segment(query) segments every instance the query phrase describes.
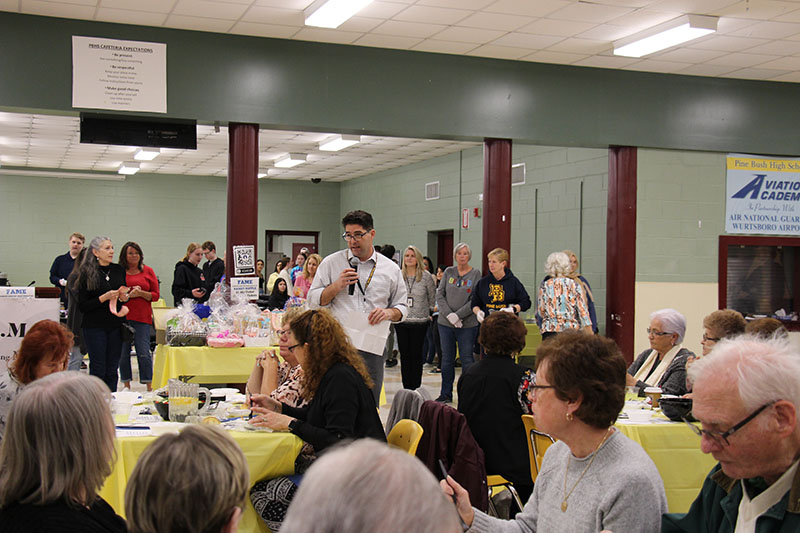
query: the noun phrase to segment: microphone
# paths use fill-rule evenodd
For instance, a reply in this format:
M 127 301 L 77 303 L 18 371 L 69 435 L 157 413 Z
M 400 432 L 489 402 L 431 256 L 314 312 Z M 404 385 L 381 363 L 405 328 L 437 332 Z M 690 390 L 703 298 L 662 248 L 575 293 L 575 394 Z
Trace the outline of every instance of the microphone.
M 359 262 L 357 258 L 356 257 L 352 257 L 349 262 L 351 268 L 355 269 L 357 272 Z M 348 288 L 348 294 L 352 296 L 353 295 L 354 295 L 355 284 L 351 284 Z

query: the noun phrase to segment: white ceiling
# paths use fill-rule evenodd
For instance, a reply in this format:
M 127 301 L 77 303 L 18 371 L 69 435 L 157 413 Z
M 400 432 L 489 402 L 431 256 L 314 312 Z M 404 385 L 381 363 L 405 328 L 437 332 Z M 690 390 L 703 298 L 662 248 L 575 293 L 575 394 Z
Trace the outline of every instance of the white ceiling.
M 267 130 L 261 129 L 259 135 L 259 158 L 262 171 L 271 168 L 274 160 L 289 152 L 308 154 L 307 162 L 292 169 L 277 169 L 277 173 L 267 179 L 321 179 L 325 181 L 342 181 L 452 153 L 477 144 L 475 143 L 387 137 L 361 136 L 362 143 L 338 152 L 323 152 L 318 150 L 318 143 L 332 134 Z M 92 144 L 80 144 L 79 118 L 58 116 L 9 113 L 0 113 L 0 169 L 14 173 L 12 169 L 27 167 L 115 174 L 123 161 L 132 161 L 136 147 Z M 141 161 L 141 172 L 164 174 L 217 176 L 227 176 L 228 152 L 228 130 L 223 125 L 217 133 L 214 126 L 197 125 L 198 150 L 162 149 L 162 154 L 152 161 Z M 64 173 L 54 173 L 53 177 L 63 177 Z
M 376 0 L 337 29 L 303 27 L 303 11 L 313 0 L 0 0 L 0 10 L 41 15 L 256 36 L 326 42 L 539 62 L 655 72 L 793 82 L 800 82 L 800 0 L 409 0 Z M 611 54 L 612 42 L 684 14 L 720 16 L 718 33 L 641 59 L 616 57 Z
M 303 27 L 303 11 L 313 0 L 0 0 L 0 11 L 254 36 L 314 41 L 592 67 L 800 83 L 800 0 L 376 0 L 340 27 L 334 30 Z M 269 178 L 341 181 L 460 150 L 476 144 L 441 141 L 363 136 L 364 143 L 333 154 L 319 151 L 316 144 L 330 134 L 261 130 L 261 166 L 266 169 L 276 157 L 287 152 L 309 153 L 309 162 Z M 30 167 L 115 172 L 122 161 L 131 159 L 135 147 L 81 145 L 78 141 L 78 118 L 0 113 L 0 165 L 7 167 Z M 616 57 L 611 54 L 612 42 L 684 14 L 720 16 L 717 33 L 641 59 Z M 215 133 L 213 126 L 198 126 L 198 151 L 166 150 L 155 161 L 142 163 L 142 172 L 226 176 L 228 147 L 226 127 Z

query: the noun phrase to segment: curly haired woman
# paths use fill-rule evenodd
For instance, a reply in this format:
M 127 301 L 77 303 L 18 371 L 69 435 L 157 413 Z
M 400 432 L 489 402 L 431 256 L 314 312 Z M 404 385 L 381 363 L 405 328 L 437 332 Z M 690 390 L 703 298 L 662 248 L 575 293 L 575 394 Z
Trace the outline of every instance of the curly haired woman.
M 308 311 L 291 321 L 287 349 L 297 358 L 303 370 L 303 397 L 309 400 L 308 407 L 296 408 L 276 401 L 264 395 L 256 394 L 251 395 L 252 410 L 259 415 L 250 421 L 253 425 L 281 431 L 290 431 L 312 445 L 317 453 L 342 440 L 368 437 L 385 441 L 385 435 L 370 389 L 372 382 L 363 361 L 354 347 L 350 343 L 339 322 L 326 309 Z M 272 531 L 278 531 L 301 478 L 296 475 L 257 482 L 251 491 L 251 499 L 256 510 Z

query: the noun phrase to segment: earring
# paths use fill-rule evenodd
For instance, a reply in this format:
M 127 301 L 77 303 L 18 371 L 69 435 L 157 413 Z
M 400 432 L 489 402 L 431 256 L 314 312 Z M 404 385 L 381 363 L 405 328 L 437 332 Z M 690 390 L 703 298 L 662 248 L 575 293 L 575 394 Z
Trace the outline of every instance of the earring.
M 569 422 L 573 421 L 574 416 L 573 415 L 572 413 L 567 413 L 566 416 L 566 420 Z

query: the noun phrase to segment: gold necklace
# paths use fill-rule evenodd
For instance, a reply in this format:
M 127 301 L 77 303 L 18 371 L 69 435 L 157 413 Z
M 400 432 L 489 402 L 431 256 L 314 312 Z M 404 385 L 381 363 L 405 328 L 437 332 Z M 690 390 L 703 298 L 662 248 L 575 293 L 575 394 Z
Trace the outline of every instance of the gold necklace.
M 564 479 L 564 497 L 561 504 L 561 508 L 562 512 L 566 512 L 568 505 L 567 500 L 591 466 L 597 455 L 599 449 L 607 439 L 611 433 L 613 428 L 609 427 L 603 438 L 595 449 L 592 457 L 589 462 L 580 475 L 571 489 L 567 493 L 567 476 L 571 458 L 571 452 L 568 456 L 568 461 Z

